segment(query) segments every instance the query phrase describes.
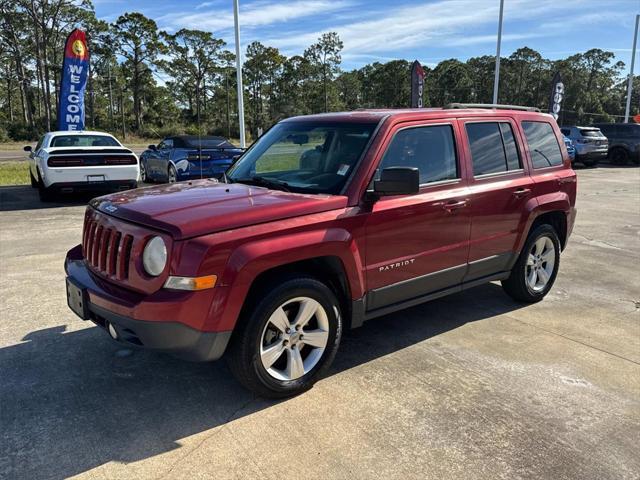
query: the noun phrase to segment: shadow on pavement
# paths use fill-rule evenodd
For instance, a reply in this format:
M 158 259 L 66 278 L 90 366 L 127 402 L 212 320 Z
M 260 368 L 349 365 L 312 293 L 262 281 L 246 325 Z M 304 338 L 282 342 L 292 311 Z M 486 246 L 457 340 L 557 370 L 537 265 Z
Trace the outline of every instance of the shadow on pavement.
M 229 372 L 224 361 L 206 364 L 184 362 L 168 356 L 141 350 L 130 350 L 110 340 L 98 327 L 65 333 L 65 325 L 32 332 L 19 344 L 0 349 L 1 384 L 0 389 L 0 422 L 3 440 L 0 455 L 0 471 L 5 478 L 66 478 L 110 462 L 135 462 L 178 448 L 180 439 L 205 431 L 272 406 L 274 402 L 256 398 L 239 386 Z M 498 285 L 488 284 L 475 289 L 367 322 L 364 326 L 346 334 L 329 376 L 398 351 L 466 324 L 515 310 L 522 307 L 504 294 Z
M 16 186 L 0 186 L 0 211 L 12 211 L 25 210 L 44 209 L 86 205 L 91 198 L 96 195 L 61 195 L 52 202 L 42 202 L 39 198 L 37 190 L 28 185 L 18 185 Z

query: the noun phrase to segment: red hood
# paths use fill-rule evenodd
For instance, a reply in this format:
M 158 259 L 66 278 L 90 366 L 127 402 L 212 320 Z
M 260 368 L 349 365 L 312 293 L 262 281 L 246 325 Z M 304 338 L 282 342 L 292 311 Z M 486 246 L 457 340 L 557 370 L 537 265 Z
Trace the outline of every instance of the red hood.
M 176 239 L 187 238 L 291 217 L 311 214 L 346 207 L 347 197 L 342 196 L 297 194 L 238 184 L 228 184 L 216 183 L 210 180 L 199 180 L 187 183 L 178 183 L 137 189 L 97 198 L 91 201 L 92 206 L 106 214 L 168 232 Z

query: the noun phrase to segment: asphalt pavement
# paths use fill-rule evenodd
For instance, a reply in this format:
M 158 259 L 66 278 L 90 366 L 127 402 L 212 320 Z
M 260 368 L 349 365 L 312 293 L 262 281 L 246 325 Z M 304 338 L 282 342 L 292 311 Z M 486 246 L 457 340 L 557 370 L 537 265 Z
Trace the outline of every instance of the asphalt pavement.
M 578 218 L 553 291 L 537 305 L 516 304 L 493 283 L 365 323 L 364 327 L 346 334 L 331 372 L 308 393 L 279 403 L 256 398 L 236 384 L 224 362 L 194 364 L 151 352 L 123 348 L 95 326 L 79 319 L 66 307 L 63 262 L 66 251 L 80 242 L 84 202 L 42 205 L 29 187 L 0 187 L 0 479 L 82 478 L 348 479 L 637 479 L 640 473 L 640 168 L 600 168 L 579 170 Z

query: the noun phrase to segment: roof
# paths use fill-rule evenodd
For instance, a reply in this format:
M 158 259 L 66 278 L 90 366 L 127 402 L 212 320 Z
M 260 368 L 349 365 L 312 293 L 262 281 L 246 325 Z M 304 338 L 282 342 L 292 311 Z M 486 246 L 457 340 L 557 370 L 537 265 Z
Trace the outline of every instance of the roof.
M 75 131 L 72 130 L 68 131 L 54 131 L 46 132 L 50 135 L 104 135 L 112 137 L 114 136 L 110 134 L 105 132 L 95 131 L 84 130 L 80 131 Z
M 387 117 L 402 117 L 403 119 L 410 120 L 414 117 L 419 118 L 455 118 L 469 116 L 505 116 L 503 115 L 529 117 L 533 115 L 542 115 L 552 117 L 548 114 L 528 111 L 490 108 L 458 108 L 454 109 L 434 108 L 406 108 L 404 109 L 363 109 L 347 112 L 334 112 L 292 117 L 284 120 L 298 122 L 308 121 L 329 122 L 345 122 L 376 123 Z

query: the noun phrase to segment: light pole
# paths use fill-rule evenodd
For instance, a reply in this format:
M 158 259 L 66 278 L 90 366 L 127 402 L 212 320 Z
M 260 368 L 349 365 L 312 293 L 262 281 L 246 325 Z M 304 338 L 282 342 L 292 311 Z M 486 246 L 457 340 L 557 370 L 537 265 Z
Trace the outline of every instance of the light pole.
M 637 41 L 638 33 L 638 29 L 640 21 L 640 13 L 636 17 L 634 36 L 633 43 L 630 70 L 628 81 L 627 94 L 625 113 L 625 117 L 624 122 L 627 123 L 629 122 L 630 107 L 631 99 L 632 88 L 634 73 L 634 67 L 636 52 Z
M 493 96 L 493 104 L 498 104 L 498 89 L 499 85 L 500 63 L 501 35 L 502 36 L 503 13 L 504 5 L 504 0 L 500 0 L 499 22 L 498 29 L 497 47 L 496 54 L 495 73 L 494 77 Z
M 239 0 L 234 0 L 234 12 L 235 34 L 236 63 L 237 83 L 238 121 L 239 119 L 240 148 L 246 148 L 244 117 L 243 94 L 242 71 L 239 22 Z

